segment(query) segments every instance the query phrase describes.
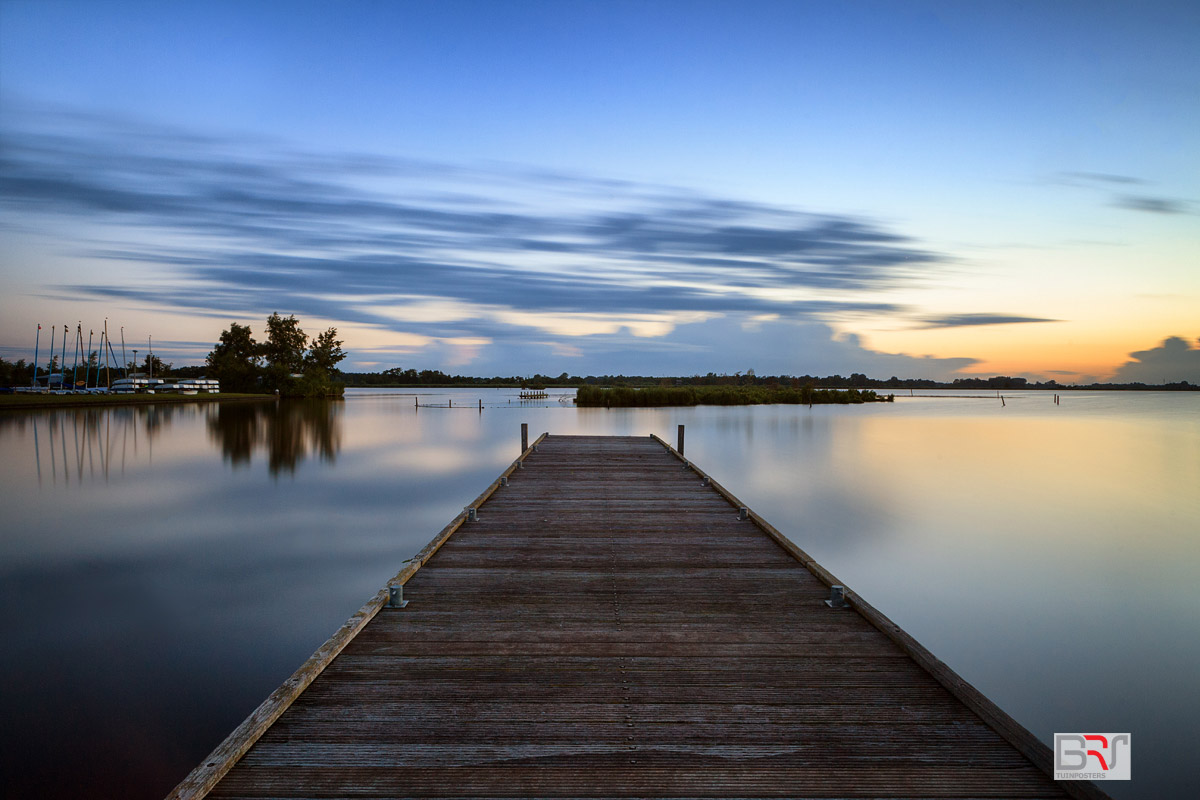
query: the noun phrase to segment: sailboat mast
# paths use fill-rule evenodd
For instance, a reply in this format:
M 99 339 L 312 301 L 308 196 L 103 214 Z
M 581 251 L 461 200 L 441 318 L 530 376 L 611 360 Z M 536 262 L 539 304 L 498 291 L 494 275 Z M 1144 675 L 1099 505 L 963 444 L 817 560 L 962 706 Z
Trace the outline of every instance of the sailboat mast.
M 149 350 L 148 362 L 148 366 L 149 378 L 153 379 L 153 359 L 152 340 L 152 336 L 148 336 Z
M 65 377 L 65 361 L 66 339 L 66 333 L 68 325 L 64 324 L 64 335 L 62 343 L 62 356 L 59 363 L 60 369 L 60 382 L 59 380 L 60 390 L 63 388 L 63 384 Z
M 81 320 L 77 326 L 77 334 L 75 344 L 75 354 L 73 367 L 72 384 L 72 390 L 76 390 L 77 380 L 77 373 L 80 351 L 82 344 L 82 331 Z
M 128 364 L 125 347 L 124 332 L 123 325 L 120 329 L 121 333 L 122 355 L 122 364 L 124 368 L 123 377 L 128 377 Z M 137 370 L 137 366 L 135 363 L 134 368 L 135 375 Z
M 94 329 L 89 329 L 89 339 L 86 358 L 85 379 L 85 389 L 90 388 L 90 362 L 92 351 L 92 344 L 94 332 Z
M 108 354 L 106 351 L 105 359 L 106 386 L 111 388 L 111 377 L 108 360 Z M 111 342 L 107 332 L 107 318 L 105 318 L 103 339 L 108 341 L 109 352 L 111 350 Z
M 39 322 L 37 326 L 37 332 L 35 342 L 35 349 L 34 368 L 33 379 L 31 384 L 31 388 L 36 388 L 36 382 L 38 370 L 38 355 L 40 343 L 40 332 L 42 328 Z

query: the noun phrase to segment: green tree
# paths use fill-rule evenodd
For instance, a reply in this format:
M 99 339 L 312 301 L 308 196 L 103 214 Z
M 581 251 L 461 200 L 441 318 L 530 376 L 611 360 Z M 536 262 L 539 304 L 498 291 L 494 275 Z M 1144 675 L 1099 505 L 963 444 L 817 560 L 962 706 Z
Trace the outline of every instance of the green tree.
M 284 319 L 276 312 L 267 318 L 266 328 L 267 340 L 261 345 L 261 353 L 270 369 L 285 371 L 285 374 L 299 373 L 303 370 L 305 353 L 308 337 L 300 328 L 297 320 L 293 314 Z
M 338 364 L 348 355 L 341 348 L 343 341 L 337 339 L 337 328 L 330 327 L 324 332 L 314 337 L 310 348 L 304 357 L 305 373 L 316 370 L 327 376 L 335 372 Z
M 234 322 L 229 328 L 221 333 L 219 342 L 206 358 L 209 376 L 220 381 L 223 391 L 248 392 L 256 390 L 260 374 L 260 348 L 254 339 L 250 328 Z
M 162 361 L 158 356 L 152 356 L 148 354 L 143 361 L 141 366 L 143 371 L 160 378 L 165 377 L 170 373 L 173 365 Z

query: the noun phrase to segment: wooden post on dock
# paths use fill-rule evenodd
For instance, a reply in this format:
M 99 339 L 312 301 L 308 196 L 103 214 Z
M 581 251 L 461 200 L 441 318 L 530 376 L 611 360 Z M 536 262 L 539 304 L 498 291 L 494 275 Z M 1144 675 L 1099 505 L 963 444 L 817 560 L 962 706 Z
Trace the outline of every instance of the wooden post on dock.
M 528 423 L 521 423 L 521 452 L 524 453 L 528 448 Z
M 677 451 L 682 455 L 684 452 L 685 428 L 683 424 L 678 424 Z

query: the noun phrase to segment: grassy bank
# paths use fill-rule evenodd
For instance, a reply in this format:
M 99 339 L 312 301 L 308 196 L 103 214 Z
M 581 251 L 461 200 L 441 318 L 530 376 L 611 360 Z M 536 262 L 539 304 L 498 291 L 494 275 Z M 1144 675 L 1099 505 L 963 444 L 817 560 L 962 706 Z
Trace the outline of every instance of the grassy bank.
M 584 386 L 577 390 L 576 402 L 579 407 L 655 407 L 709 405 L 796 404 L 854 404 L 889 401 L 891 396 L 879 396 L 872 390 L 795 388 L 756 386 L 699 386 L 634 388 L 626 387 L 604 388 Z
M 275 400 L 275 395 L 255 394 L 224 393 L 191 395 L 173 394 L 100 394 L 78 395 L 28 394 L 0 394 L 0 410 L 12 410 L 81 407 L 93 407 L 182 403 L 194 403 Z

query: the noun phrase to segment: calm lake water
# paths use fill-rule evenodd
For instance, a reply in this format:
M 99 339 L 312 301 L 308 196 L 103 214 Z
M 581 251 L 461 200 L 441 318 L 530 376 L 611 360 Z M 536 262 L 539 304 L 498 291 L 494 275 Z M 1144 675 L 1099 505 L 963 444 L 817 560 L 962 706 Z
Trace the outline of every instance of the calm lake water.
M 1200 393 L 1070 393 L 1056 407 L 1049 393 L 980 393 L 974 397 L 905 397 L 875 406 L 577 410 L 567 402 L 521 403 L 513 390 L 425 391 L 421 402 L 486 408 L 415 408 L 411 391 L 351 392 L 341 404 L 236 404 L 0 413 L 0 473 L 4 505 L 0 573 L 4 649 L 0 653 L 0 769 L 6 798 L 157 798 L 165 794 L 450 519 L 518 455 L 520 422 L 537 433 L 657 434 L 674 443 L 676 424 L 687 424 L 686 454 L 1046 742 L 1055 731 L 1131 731 L 1134 781 L 1103 784 L 1115 798 L 1200 797 L 1194 760 L 1200 689 Z

